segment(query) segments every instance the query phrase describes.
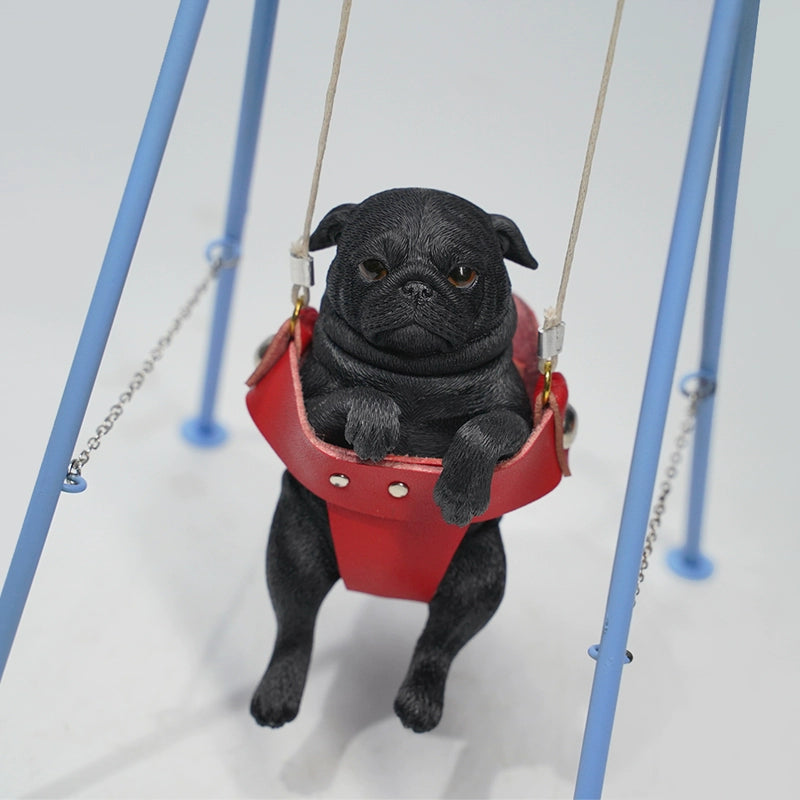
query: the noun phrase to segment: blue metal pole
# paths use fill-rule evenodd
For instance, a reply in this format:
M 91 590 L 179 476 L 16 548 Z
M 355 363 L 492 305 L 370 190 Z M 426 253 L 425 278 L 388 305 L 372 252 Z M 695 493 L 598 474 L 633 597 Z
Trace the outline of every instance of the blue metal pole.
M 214 446 L 224 441 L 227 435 L 226 430 L 213 419 L 223 352 L 229 320 L 233 289 L 247 208 L 257 142 L 278 6 L 278 0 L 257 0 L 255 4 L 228 205 L 224 236 L 217 244 L 221 249 L 221 257 L 228 265 L 219 275 L 203 391 L 199 416 L 186 421 L 182 427 L 183 436 L 195 445 Z
M 647 523 L 691 276 L 725 93 L 728 86 L 744 0 L 717 0 L 714 9 L 677 208 L 646 380 L 611 580 L 602 637 L 597 654 L 597 660 L 575 791 L 575 798 L 595 798 L 601 795 L 623 667 L 628 660 L 626 650 Z
M 205 13 L 208 0 L 183 0 L 180 4 L 117 216 L 40 470 L 0 599 L 0 677 L 2 676 L 52 520 L 127 276 Z
M 758 0 L 747 0 L 744 11 L 721 130 L 713 225 L 712 229 L 701 360 L 699 374 L 700 380 L 708 383 L 708 391 L 701 396 L 697 410 L 686 542 L 684 546 L 670 553 L 668 561 L 674 571 L 687 578 L 701 579 L 709 576 L 713 569 L 712 562 L 700 552 L 700 543 L 707 477 L 715 392 L 717 383 L 727 281 L 751 75 L 759 5 Z

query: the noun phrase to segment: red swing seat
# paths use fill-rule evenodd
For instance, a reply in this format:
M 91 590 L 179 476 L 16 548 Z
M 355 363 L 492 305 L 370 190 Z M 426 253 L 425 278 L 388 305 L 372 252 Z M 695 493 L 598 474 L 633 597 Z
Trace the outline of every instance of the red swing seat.
M 430 602 L 467 528 L 446 523 L 433 499 L 433 489 L 441 471 L 441 459 L 390 455 L 378 464 L 361 461 L 353 451 L 318 440 L 306 417 L 299 374 L 300 358 L 310 343 L 317 312 L 308 307 L 301 311 L 292 337 L 296 346 L 290 347 L 289 322 L 282 327 L 248 384 L 252 386 L 246 397 L 247 407 L 256 425 L 294 477 L 327 503 L 331 531 L 340 573 L 347 588 L 376 595 Z M 550 405 L 537 415 L 537 424 L 520 452 L 496 467 L 491 488 L 491 501 L 488 510 L 474 521 L 493 519 L 542 497 L 556 487 L 564 474 L 569 474 L 561 439 L 561 425 L 568 398 L 566 382 L 560 373 L 553 373 Z M 544 387 L 537 356 L 538 323 L 532 310 L 515 296 L 518 322 L 513 344 L 513 358 L 534 406 Z

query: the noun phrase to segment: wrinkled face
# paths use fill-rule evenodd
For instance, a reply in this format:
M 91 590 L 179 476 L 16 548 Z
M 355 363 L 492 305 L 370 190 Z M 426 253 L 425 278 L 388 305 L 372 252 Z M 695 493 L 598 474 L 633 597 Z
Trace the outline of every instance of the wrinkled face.
M 498 236 L 487 214 L 466 201 L 444 193 L 415 193 L 410 190 L 381 193 L 363 202 L 349 217 L 337 242 L 337 254 L 329 270 L 326 296 L 336 312 L 371 344 L 389 352 L 418 356 L 454 352 L 492 331 L 510 303 L 510 287 Z

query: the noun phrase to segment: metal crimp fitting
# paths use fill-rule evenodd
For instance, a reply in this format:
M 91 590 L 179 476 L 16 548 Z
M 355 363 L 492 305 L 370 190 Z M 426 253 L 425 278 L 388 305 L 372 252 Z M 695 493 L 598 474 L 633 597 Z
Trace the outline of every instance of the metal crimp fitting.
M 314 285 L 314 266 L 313 257 L 309 255 L 305 256 L 300 256 L 290 252 L 290 275 L 291 283 L 296 286 L 306 287 L 310 287 Z
M 554 362 L 557 357 L 560 353 L 563 347 L 565 331 L 565 322 L 560 322 L 555 326 L 545 330 L 540 328 L 538 338 L 538 356 L 540 367 L 548 361 Z

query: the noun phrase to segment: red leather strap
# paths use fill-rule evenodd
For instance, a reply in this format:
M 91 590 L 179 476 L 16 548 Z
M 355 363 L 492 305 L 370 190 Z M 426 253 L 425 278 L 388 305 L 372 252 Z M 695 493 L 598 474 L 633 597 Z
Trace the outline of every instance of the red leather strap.
M 316 316 L 311 309 L 302 311 L 294 337 L 299 346 L 287 348 L 247 394 L 247 405 L 254 422 L 292 474 L 311 491 L 327 502 L 339 570 L 348 588 L 386 596 L 430 601 L 466 529 L 446 524 L 433 500 L 433 488 L 441 471 L 440 459 L 390 456 L 378 464 L 361 462 L 353 452 L 318 440 L 306 419 L 299 376 L 300 351 L 308 345 Z M 476 520 L 492 519 L 535 500 L 554 489 L 563 475 L 557 454 L 555 422 L 552 409 L 547 408 L 540 422 L 518 454 L 497 466 L 492 484 L 490 508 Z M 530 310 L 520 316 L 524 369 L 530 365 L 530 325 L 536 331 L 535 318 Z M 567 387 L 562 375 L 554 373 L 551 393 L 562 413 L 567 405 Z M 403 497 L 394 497 L 389 488 L 401 482 L 408 490 Z M 532 376 L 522 375 L 527 384 L 534 384 Z M 535 336 L 532 347 L 535 360 Z

